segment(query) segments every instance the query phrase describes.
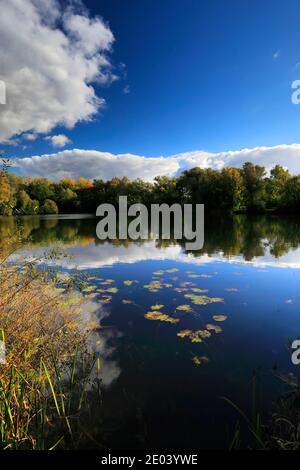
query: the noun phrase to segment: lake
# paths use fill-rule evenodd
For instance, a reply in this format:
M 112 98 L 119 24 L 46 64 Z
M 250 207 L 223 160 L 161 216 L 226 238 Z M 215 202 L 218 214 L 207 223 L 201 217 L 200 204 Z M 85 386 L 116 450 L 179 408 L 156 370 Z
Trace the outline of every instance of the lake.
M 266 419 L 272 408 L 272 404 L 282 391 L 283 385 L 274 372 L 274 368 L 283 373 L 298 375 L 298 366 L 292 365 L 289 341 L 300 337 L 300 222 L 292 218 L 270 216 L 248 217 L 240 215 L 235 217 L 205 219 L 205 242 L 202 251 L 186 253 L 183 245 L 166 240 L 100 242 L 96 237 L 96 218 L 81 216 L 0 218 L 0 232 L 2 245 L 18 230 L 22 231 L 24 242 L 21 250 L 13 255 L 12 259 L 18 259 L 22 256 L 39 256 L 47 249 L 59 244 L 70 254 L 51 263 L 53 267 L 65 273 L 83 272 L 90 284 L 90 307 L 85 314 L 102 322 L 94 344 L 101 354 L 103 412 L 88 425 L 99 429 L 99 439 L 110 449 L 182 449 L 229 448 L 237 421 L 246 429 L 243 419 L 225 397 L 250 416 L 253 393 L 253 374 L 256 378 L 257 403 Z

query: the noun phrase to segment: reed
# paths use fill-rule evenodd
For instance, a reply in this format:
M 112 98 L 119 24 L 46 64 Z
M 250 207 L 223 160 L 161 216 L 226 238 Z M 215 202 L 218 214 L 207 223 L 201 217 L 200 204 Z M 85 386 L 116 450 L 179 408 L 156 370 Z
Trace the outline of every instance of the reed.
M 91 437 L 85 429 L 81 416 L 92 412 L 91 406 L 101 402 L 100 383 L 100 360 L 89 352 L 86 344 L 88 331 L 82 331 L 77 320 L 81 307 L 81 299 L 68 290 L 66 286 L 57 288 L 57 278 L 47 271 L 37 268 L 36 260 L 24 260 L 16 265 L 7 262 L 15 252 L 16 244 L 15 239 L 8 251 L 0 253 L 0 338 L 5 345 L 5 354 L 0 365 L 0 449 L 39 449 L 76 448 L 81 446 L 83 442 Z M 93 443 L 98 447 L 98 442 Z

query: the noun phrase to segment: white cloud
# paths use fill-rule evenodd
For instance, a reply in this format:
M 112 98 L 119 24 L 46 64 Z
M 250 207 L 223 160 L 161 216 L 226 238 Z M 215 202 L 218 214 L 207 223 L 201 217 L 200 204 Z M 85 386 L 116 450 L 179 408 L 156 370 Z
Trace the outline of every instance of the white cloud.
M 110 153 L 77 149 L 73 149 L 51 154 L 15 160 L 14 165 L 19 167 L 24 173 L 36 176 L 47 174 L 48 177 L 57 180 L 66 177 L 77 177 L 81 176 L 92 179 L 99 178 L 106 180 L 116 176 L 122 177 L 127 175 L 131 178 L 140 178 L 150 181 L 158 174 L 175 174 L 179 169 L 179 165 L 176 158 L 147 158 L 129 154 L 115 155 Z
M 106 180 L 110 179 L 115 176 L 120 177 L 127 176 L 132 179 L 140 178 L 150 182 L 158 175 L 176 176 L 186 169 L 196 167 L 221 169 L 228 166 L 240 167 L 247 161 L 264 166 L 269 170 L 277 164 L 287 167 L 292 174 L 300 174 L 300 144 L 290 144 L 271 147 L 262 147 L 215 153 L 200 151 L 189 152 L 167 157 L 156 157 L 147 158 L 143 156 L 128 154 L 116 154 L 91 150 L 82 150 L 78 149 L 66 150 L 55 153 L 14 160 L 14 166 L 19 168 L 23 174 L 35 176 L 47 175 L 54 180 L 58 180 L 64 177 L 72 177 L 76 178 L 81 176 L 92 179 L 96 178 Z
M 5 81 L 7 104 L 0 107 L 0 142 L 4 142 L 13 137 L 22 133 L 49 133 L 56 125 L 63 125 L 71 129 L 78 121 L 89 121 L 104 103 L 102 98 L 97 97 L 91 83 L 96 82 L 103 84 L 112 81 L 114 77 L 108 55 L 111 50 L 114 39 L 112 32 L 100 17 L 90 18 L 79 2 L 64 2 L 64 9 L 57 0 L 0 0 L 0 80 Z
M 261 268 L 269 267 L 276 268 L 283 268 L 300 269 L 300 248 L 293 249 L 278 258 L 271 254 L 269 246 L 266 248 L 263 256 L 255 257 L 250 261 L 246 261 L 242 254 L 229 256 L 221 251 L 217 251 L 212 254 L 204 253 L 196 257 L 189 253 L 186 253 L 180 245 L 176 244 L 162 247 L 157 247 L 157 241 L 150 240 L 140 244 L 132 243 L 126 246 L 121 245 L 117 246 L 110 244 L 112 243 L 97 244 L 93 242 L 89 245 L 81 246 L 79 242 L 76 246 L 67 244 L 63 246 L 68 252 L 70 256 L 56 260 L 43 259 L 43 262 L 53 265 L 60 266 L 66 269 L 71 270 L 75 269 L 80 270 L 95 269 L 122 264 L 133 264 L 144 260 L 161 261 L 170 260 L 191 265 L 203 265 L 220 262 L 224 263 L 241 264 Z M 36 258 L 43 258 L 44 248 L 35 249 L 32 254 L 32 247 L 29 249 L 25 249 L 13 255 L 11 259 L 16 262 L 24 257 L 29 260 Z
M 38 137 L 37 134 L 31 133 L 26 133 L 22 135 L 22 138 L 29 141 L 35 141 L 37 138 Z
M 50 141 L 54 148 L 55 147 L 63 147 L 68 144 L 72 142 L 71 141 L 66 135 L 62 134 L 56 134 L 58 135 L 49 136 L 45 138 L 46 140 Z

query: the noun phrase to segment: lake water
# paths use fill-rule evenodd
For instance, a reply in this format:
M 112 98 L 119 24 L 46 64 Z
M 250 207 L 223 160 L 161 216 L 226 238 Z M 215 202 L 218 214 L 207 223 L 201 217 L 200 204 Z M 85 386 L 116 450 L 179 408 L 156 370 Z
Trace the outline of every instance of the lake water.
M 253 373 L 257 376 L 258 403 L 266 417 L 283 386 L 273 372 L 274 365 L 280 372 L 298 375 L 299 367 L 292 364 L 289 341 L 300 337 L 300 223 L 291 218 L 238 216 L 221 220 L 206 220 L 204 248 L 199 252 L 188 253 L 177 242 L 159 241 L 102 243 L 96 237 L 96 219 L 72 216 L 59 217 L 0 218 L 0 235 L 2 244 L 20 227 L 26 239 L 20 254 L 40 253 L 59 242 L 71 256 L 57 261 L 56 268 L 66 272 L 77 270 L 86 274 L 95 295 L 91 301 L 96 306 L 93 311 L 104 327 L 99 332 L 102 362 L 103 410 L 101 416 L 96 416 L 94 425 L 101 428 L 100 439 L 111 449 L 194 449 L 228 447 L 236 422 L 242 419 L 234 408 L 221 397 L 226 397 L 242 409 L 247 415 L 251 414 Z M 159 311 L 167 316 L 159 317 Z

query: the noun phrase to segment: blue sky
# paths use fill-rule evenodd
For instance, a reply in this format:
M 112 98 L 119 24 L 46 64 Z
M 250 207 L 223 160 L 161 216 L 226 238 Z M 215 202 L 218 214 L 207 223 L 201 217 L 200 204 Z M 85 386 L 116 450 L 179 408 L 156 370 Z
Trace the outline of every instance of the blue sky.
M 104 92 L 109 106 L 102 120 L 82 136 L 81 145 L 87 145 L 87 134 L 92 141 L 92 146 L 115 152 L 131 152 L 146 155 L 170 154 L 198 149 L 217 151 L 264 145 L 299 142 L 300 110 L 291 104 L 290 93 L 291 82 L 300 76 L 300 68 L 295 66 L 300 60 L 300 1 L 262 0 L 219 0 L 201 1 L 197 0 L 127 1 L 108 0 L 88 3 L 91 8 L 98 3 L 104 18 L 108 19 L 115 34 L 114 59 L 126 63 L 131 94 L 124 96 L 120 95 L 123 83 L 119 83 Z
M 98 96 L 105 98 L 106 104 L 90 122 L 77 123 L 73 129 L 67 129 L 65 125 L 52 127 L 50 135 L 64 134 L 72 141 L 63 148 L 92 150 L 117 154 L 129 153 L 149 157 L 167 156 L 199 150 L 210 152 L 230 151 L 256 147 L 298 143 L 300 132 L 300 107 L 291 103 L 291 83 L 300 77 L 300 5 L 298 0 L 184 0 L 105 0 L 97 1 L 87 0 L 83 2 L 89 10 L 90 17 L 101 16 L 116 39 L 107 55 L 112 67 L 112 71 L 118 78 L 111 83 L 92 84 Z M 13 146 L 3 146 L 8 155 L 26 157 L 54 152 L 50 140 L 45 140 L 45 134 L 40 133 L 36 140 Z

